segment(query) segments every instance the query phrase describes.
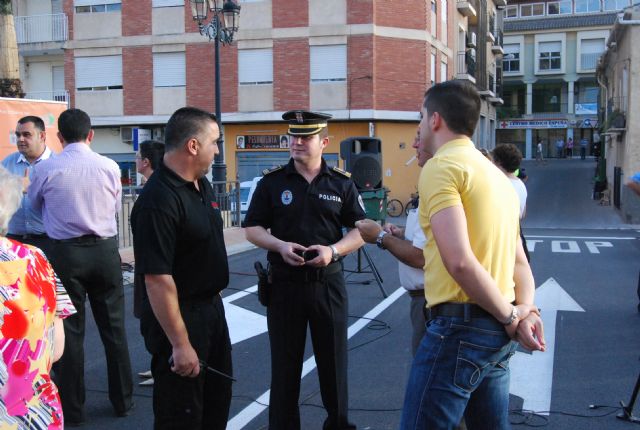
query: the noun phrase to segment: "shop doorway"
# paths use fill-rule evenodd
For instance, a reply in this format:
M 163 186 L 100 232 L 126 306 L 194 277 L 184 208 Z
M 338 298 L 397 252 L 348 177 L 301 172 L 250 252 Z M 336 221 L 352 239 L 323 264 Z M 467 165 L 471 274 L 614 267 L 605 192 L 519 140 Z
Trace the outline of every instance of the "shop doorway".
M 558 154 L 556 148 L 556 141 L 561 138 L 566 145 L 567 133 L 566 129 L 535 129 L 533 135 L 534 141 L 534 145 L 541 141 L 542 143 L 543 154 L 544 158 L 557 158 Z

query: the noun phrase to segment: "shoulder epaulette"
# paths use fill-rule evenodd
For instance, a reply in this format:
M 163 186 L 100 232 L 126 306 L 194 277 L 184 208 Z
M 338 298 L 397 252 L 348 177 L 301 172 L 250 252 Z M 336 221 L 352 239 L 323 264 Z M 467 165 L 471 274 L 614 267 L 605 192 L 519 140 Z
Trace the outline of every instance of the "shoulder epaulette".
M 284 168 L 284 165 L 280 165 L 269 169 L 264 169 L 262 172 L 263 176 L 265 176 L 271 173 L 275 172 Z
M 349 178 L 351 177 L 351 173 L 334 166 L 333 168 L 332 166 L 332 170 L 348 178 Z

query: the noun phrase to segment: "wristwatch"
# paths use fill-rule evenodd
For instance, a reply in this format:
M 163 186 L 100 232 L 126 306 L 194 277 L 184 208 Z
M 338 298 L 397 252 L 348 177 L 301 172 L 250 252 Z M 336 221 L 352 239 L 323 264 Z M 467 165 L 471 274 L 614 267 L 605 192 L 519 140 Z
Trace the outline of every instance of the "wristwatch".
M 512 324 L 518 317 L 519 315 L 516 306 L 512 306 L 512 309 L 511 314 L 508 318 L 507 320 L 503 321 L 503 325 L 507 326 Z
M 337 249 L 334 245 L 329 245 L 330 248 L 332 252 L 332 262 L 337 262 L 340 258 L 341 256 Z
M 385 250 L 386 250 L 386 248 L 383 243 L 383 239 L 386 234 L 388 234 L 388 232 L 383 230 L 381 230 L 376 239 L 376 244 L 380 249 Z

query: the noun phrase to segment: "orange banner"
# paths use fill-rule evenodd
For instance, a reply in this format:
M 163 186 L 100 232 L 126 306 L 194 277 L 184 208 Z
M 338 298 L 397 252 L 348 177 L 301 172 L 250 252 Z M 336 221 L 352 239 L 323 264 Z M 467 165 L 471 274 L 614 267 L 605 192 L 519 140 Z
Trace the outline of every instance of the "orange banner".
M 17 121 L 24 116 L 31 115 L 40 117 L 44 121 L 47 136 L 46 141 L 47 146 L 52 150 L 56 152 L 60 152 L 62 148 L 57 136 L 57 121 L 60 114 L 67 109 L 67 102 L 62 102 L 24 99 L 6 98 L 0 98 L 0 161 L 17 150 L 15 132 Z

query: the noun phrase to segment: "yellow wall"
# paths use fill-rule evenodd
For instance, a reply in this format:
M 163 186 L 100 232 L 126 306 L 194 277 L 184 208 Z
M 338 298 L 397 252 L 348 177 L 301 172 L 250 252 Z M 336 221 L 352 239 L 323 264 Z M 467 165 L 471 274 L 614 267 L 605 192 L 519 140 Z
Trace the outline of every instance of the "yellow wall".
M 375 135 L 382 140 L 383 178 L 383 185 L 391 190 L 389 197 L 398 199 L 404 204 L 409 201 L 411 193 L 416 191 L 419 169 L 415 161 L 408 166 L 404 164 L 416 153 L 412 146 L 417 127 L 417 123 L 376 122 L 375 127 Z M 283 123 L 261 123 L 257 124 L 225 124 L 225 154 L 227 166 L 227 177 L 232 181 L 236 176 L 237 172 L 236 151 L 243 151 L 236 149 L 236 135 L 281 135 L 287 133 L 287 125 Z M 341 141 L 347 138 L 357 136 L 369 136 L 369 122 L 329 122 L 330 145 L 324 153 L 335 153 L 339 154 Z M 278 151 L 275 149 L 267 149 L 263 151 Z M 342 159 L 339 166 L 344 167 Z M 252 149 L 248 151 L 262 151 L 260 150 Z

